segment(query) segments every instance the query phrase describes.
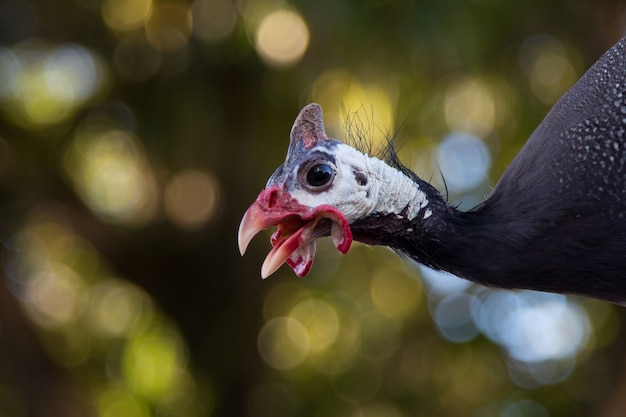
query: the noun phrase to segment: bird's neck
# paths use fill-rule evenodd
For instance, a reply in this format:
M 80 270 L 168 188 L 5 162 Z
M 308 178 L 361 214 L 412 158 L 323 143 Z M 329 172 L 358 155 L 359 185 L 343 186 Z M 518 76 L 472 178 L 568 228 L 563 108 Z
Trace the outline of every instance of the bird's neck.
M 448 219 L 461 219 L 463 214 L 450 206 L 434 187 L 418 178 L 410 178 L 400 171 L 381 163 L 382 167 L 378 171 L 380 184 L 385 184 L 385 188 L 378 191 L 376 205 L 367 217 L 357 220 L 350 225 L 355 240 L 368 244 L 387 246 L 412 258 L 428 266 L 451 271 L 443 253 L 445 249 L 446 231 L 452 224 Z
M 378 178 L 375 182 L 378 186 L 372 192 L 375 196 L 375 203 L 371 209 L 371 213 L 380 214 L 393 214 L 397 220 L 401 220 L 405 223 L 410 222 L 419 217 L 425 219 L 432 215 L 432 209 L 429 207 L 431 199 L 431 195 L 437 200 L 443 200 L 437 191 L 430 185 L 420 180 L 417 182 L 408 176 L 403 172 L 388 165 L 384 162 L 376 158 L 370 158 L 370 171 L 377 174 Z
M 505 288 L 552 290 L 547 288 L 542 288 L 535 280 L 528 265 L 520 265 L 519 250 L 528 243 L 525 235 L 517 233 L 514 219 L 509 220 L 491 214 L 489 209 L 484 206 L 468 212 L 460 211 L 441 200 L 436 206 L 432 222 L 422 222 L 422 237 L 417 239 L 411 236 L 405 236 L 406 242 L 411 249 L 407 251 L 399 250 L 421 262 L 436 269 L 444 270 L 453 274 L 484 285 Z
M 526 267 L 520 268 L 518 264 L 521 258 L 513 256 L 524 239 L 523 233 L 517 233 L 515 228 L 519 221 L 498 215 L 493 215 L 492 208 L 483 206 L 468 212 L 462 212 L 451 206 L 433 186 L 419 179 L 410 179 L 412 190 L 407 190 L 405 181 L 387 182 L 387 184 L 401 184 L 403 190 L 398 193 L 395 185 L 391 185 L 386 195 L 413 196 L 413 201 L 388 204 L 397 208 L 393 211 L 380 211 L 351 225 L 355 240 L 370 244 L 387 246 L 425 265 L 439 270 L 443 270 L 481 284 L 509 288 L 525 288 L 555 290 L 550 288 L 541 288 L 543 284 L 535 282 L 533 274 L 528 274 L 525 282 L 523 272 L 530 270 Z M 420 207 L 417 213 L 415 207 Z
M 626 239 L 623 233 L 612 237 L 600 234 L 597 241 L 579 240 L 581 229 L 597 222 L 592 208 L 576 207 L 576 211 L 560 211 L 554 207 L 537 207 L 535 201 L 518 202 L 511 211 L 500 203 L 502 196 L 493 194 L 477 209 L 466 212 L 459 211 L 450 205 L 434 187 L 418 179 L 413 186 L 423 193 L 428 203 L 420 213 L 430 210 L 429 216 L 419 215 L 411 219 L 407 216 L 408 208 L 396 213 L 380 213 L 351 225 L 355 240 L 370 244 L 387 246 L 427 266 L 450 273 L 483 285 L 513 289 L 528 289 L 551 292 L 578 294 L 622 303 L 626 284 L 621 280 L 610 280 L 610 272 L 603 269 L 604 261 L 621 257 L 624 271 L 626 269 L 626 258 L 619 254 L 597 249 L 605 239 Z M 555 264 L 554 259 L 565 260 Z

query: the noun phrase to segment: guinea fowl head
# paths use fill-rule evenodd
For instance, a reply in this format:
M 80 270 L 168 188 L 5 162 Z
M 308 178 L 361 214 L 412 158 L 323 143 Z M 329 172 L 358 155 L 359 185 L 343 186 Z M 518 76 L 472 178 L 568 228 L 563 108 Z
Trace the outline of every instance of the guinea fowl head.
M 427 194 L 421 190 L 415 181 L 403 172 L 346 144 L 327 137 L 324 128 L 321 107 L 313 102 L 301 110 L 292 128 L 286 160 L 271 176 L 265 188 L 244 215 L 239 231 L 239 250 L 244 253 L 250 241 L 258 232 L 271 226 L 278 226 L 277 231 L 270 237 L 273 247 L 262 267 L 262 277 L 267 277 L 286 261 L 300 277 L 306 275 L 311 267 L 315 253 L 315 239 L 329 235 L 340 253 L 347 253 L 354 238 L 371 243 L 385 244 L 374 240 L 371 234 L 354 235 L 351 225 L 358 224 L 366 225 L 369 218 L 374 219 L 382 215 L 393 213 L 410 221 L 420 214 L 427 218 L 429 214 Z M 428 186 L 429 191 L 437 193 L 432 187 Z

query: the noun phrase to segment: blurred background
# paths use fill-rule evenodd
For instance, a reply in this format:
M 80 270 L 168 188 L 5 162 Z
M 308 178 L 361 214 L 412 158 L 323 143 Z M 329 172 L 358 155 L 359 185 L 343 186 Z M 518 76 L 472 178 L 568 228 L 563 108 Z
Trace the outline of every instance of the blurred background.
M 299 279 L 285 266 L 267 281 L 260 280 L 260 265 L 269 248 L 269 232 L 254 240 L 244 258 L 237 253 L 236 234 L 240 218 L 285 156 L 291 124 L 301 107 L 314 100 L 324 106 L 328 135 L 338 138 L 363 137 L 375 145 L 398 130 L 401 159 L 417 173 L 442 189 L 445 177 L 451 202 L 467 209 L 481 201 L 551 106 L 605 50 L 626 33 L 626 6 L 621 0 L 575 1 L 421 0 L 292 0 L 8 0 L 0 3 L 0 416 L 56 416 L 147 417 L 151 416 L 350 417 L 461 416 L 491 417 L 626 416 L 626 316 L 622 308 L 593 300 L 539 293 L 490 290 L 412 264 L 383 249 L 356 244 L 348 255 L 340 256 L 329 242 L 320 241 L 316 263 L 307 279 Z

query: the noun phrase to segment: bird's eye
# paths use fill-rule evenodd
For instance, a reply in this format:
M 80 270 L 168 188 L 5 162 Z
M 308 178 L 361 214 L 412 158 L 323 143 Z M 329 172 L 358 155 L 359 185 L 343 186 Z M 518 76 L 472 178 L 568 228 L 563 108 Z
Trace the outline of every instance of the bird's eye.
M 313 187 L 319 187 L 327 184 L 331 180 L 333 173 L 332 167 L 326 164 L 321 163 L 315 165 L 310 168 L 306 176 L 306 180 L 307 184 Z

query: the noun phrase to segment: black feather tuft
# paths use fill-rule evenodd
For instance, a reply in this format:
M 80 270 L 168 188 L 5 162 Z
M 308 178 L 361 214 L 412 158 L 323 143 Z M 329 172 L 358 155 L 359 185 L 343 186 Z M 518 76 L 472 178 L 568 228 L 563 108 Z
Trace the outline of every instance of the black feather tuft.
M 345 121 L 344 126 L 344 137 L 347 144 L 353 147 L 359 151 L 382 160 L 390 166 L 400 171 L 416 182 L 419 182 L 419 177 L 405 165 L 401 161 L 398 155 L 397 149 L 401 147 L 399 135 L 403 123 L 401 123 L 393 134 L 384 131 L 374 123 L 373 110 L 365 111 L 364 106 L 362 105 L 357 111 L 349 112 L 346 108 L 342 106 Z M 373 129 L 378 129 L 382 134 L 385 139 L 383 143 L 374 150 Z M 366 115 L 366 120 L 362 120 L 362 115 Z
M 358 110 L 351 112 L 342 104 L 342 111 L 344 118 L 344 128 L 343 137 L 347 144 L 353 147 L 359 151 L 370 156 L 374 156 L 373 149 L 372 131 L 374 127 L 373 118 L 373 111 L 371 112 L 372 116 L 364 121 L 361 116 L 363 114 L 367 116 L 368 112 L 364 110 L 364 105 L 362 104 Z

